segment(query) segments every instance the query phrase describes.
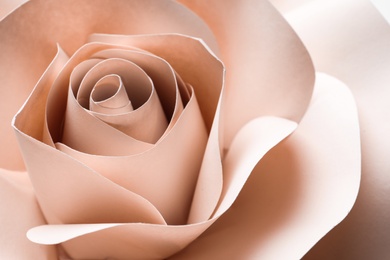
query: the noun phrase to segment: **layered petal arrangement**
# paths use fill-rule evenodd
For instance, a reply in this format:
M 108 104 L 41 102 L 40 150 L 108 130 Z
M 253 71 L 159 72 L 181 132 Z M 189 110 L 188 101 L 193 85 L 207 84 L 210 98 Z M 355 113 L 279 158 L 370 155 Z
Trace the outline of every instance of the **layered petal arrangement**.
M 31 0 L 24 3 L 1 1 L 0 40 L 0 95 L 1 99 L 0 144 L 0 220 L 5 229 L 0 238 L 0 258 L 13 259 L 301 259 L 323 237 L 347 216 L 356 200 L 361 179 L 361 132 L 354 92 L 350 90 L 348 78 L 326 69 L 327 61 L 320 63 L 316 49 L 308 45 L 310 53 L 285 18 L 307 37 L 292 10 L 303 10 L 304 3 L 297 8 L 271 1 L 285 16 L 266 0 L 229 1 L 111 0 Z

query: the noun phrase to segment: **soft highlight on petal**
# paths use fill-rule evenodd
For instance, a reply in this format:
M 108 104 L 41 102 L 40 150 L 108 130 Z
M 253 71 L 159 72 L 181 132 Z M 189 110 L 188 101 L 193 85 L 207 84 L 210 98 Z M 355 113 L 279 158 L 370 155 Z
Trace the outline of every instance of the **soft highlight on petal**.
M 286 18 L 297 32 L 309 50 L 316 68 L 332 75 L 345 82 L 352 92 L 358 105 L 362 148 L 362 180 L 361 187 L 357 201 L 349 216 L 317 244 L 307 255 L 306 259 L 386 259 L 390 257 L 388 242 L 390 238 L 390 223 L 389 219 L 390 213 L 390 180 L 389 176 L 390 168 L 389 160 L 390 142 L 389 134 L 390 128 L 390 87 L 390 29 L 389 24 L 378 12 L 368 0 L 356 0 L 338 1 L 319 0 L 309 2 L 284 14 Z
M 283 117 L 294 121 L 299 122 L 305 111 L 310 100 L 314 83 L 314 69 L 309 55 L 298 37 L 279 13 L 265 0 L 240 0 L 224 1 L 180 0 L 184 4 L 197 13 L 200 17 L 206 21 L 215 35 L 221 51 L 221 57 L 226 67 L 226 95 L 224 99 L 225 104 L 223 108 L 224 147 L 227 148 L 235 135 L 244 124 L 257 117 L 266 115 Z
M 38 243 L 49 244 L 62 243 L 69 253 L 74 257 L 83 259 L 96 258 L 115 257 L 120 259 L 139 258 L 155 258 L 157 259 L 166 258 L 184 248 L 215 222 L 223 212 L 220 212 L 209 220 L 194 224 L 184 225 L 169 225 L 171 226 L 136 223 L 87 224 L 65 225 L 47 225 L 34 228 L 29 231 L 28 235 L 31 240 Z M 292 132 L 295 127 L 295 123 L 281 118 L 261 118 L 248 125 L 242 133 L 252 130 L 256 128 L 261 130 L 263 138 L 271 140 L 272 141 L 259 144 L 259 151 L 255 156 L 255 161 L 260 160 L 265 153 Z M 251 171 L 251 166 L 250 169 L 244 169 L 235 173 L 245 180 Z M 234 181 L 230 184 L 236 188 L 241 189 L 242 181 Z M 239 148 L 246 145 L 240 141 L 241 136 L 236 141 Z M 230 163 L 233 165 L 238 165 L 245 162 L 239 160 Z M 244 153 L 248 152 L 252 149 L 247 147 L 242 150 Z M 263 123 L 273 121 L 270 127 Z M 113 243 L 107 243 L 107 241 L 116 241 Z M 229 205 L 222 210 L 227 210 Z M 269 131 L 271 129 L 276 131 Z
M 7 15 L 24 3 L 28 1 L 29 0 L 2 0 L 0 3 L 0 20 L 4 19 Z
M 331 77 L 319 73 L 313 98 L 308 110 L 295 132 L 269 152 L 257 165 L 235 203 L 221 218 L 192 244 L 171 259 L 299 259 L 323 236 L 347 215 L 355 201 L 360 183 L 360 140 L 356 106 L 350 92 L 343 84 Z
M 52 246 L 44 246 L 33 244 L 26 237 L 27 230 L 34 226 L 45 224 L 45 220 L 41 212 L 35 197 L 34 192 L 26 172 L 16 172 L 0 169 L 0 220 L 1 226 L 0 247 L 0 259 L 32 259 L 53 260 L 57 259 L 56 247 Z

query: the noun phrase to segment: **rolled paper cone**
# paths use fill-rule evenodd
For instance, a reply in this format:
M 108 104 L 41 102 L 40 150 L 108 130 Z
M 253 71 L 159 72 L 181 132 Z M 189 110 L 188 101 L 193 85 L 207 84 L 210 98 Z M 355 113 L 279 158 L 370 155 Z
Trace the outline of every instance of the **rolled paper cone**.
M 89 109 L 94 112 L 108 114 L 117 114 L 129 112 L 133 111 L 133 107 L 127 93 L 125 88 L 121 79 L 118 75 L 107 75 L 98 81 L 95 85 L 91 93 L 89 104 Z

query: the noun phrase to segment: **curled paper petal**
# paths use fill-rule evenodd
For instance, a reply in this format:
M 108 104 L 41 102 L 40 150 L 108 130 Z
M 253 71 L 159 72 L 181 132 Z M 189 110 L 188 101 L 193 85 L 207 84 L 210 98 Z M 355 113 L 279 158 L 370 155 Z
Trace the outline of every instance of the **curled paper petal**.
M 239 194 L 242 188 L 246 182 L 254 168 L 261 158 L 279 141 L 278 139 L 282 136 L 286 136 L 291 133 L 296 129 L 297 125 L 296 123 L 288 120 L 275 117 L 261 117 L 251 121 L 242 127 L 234 138 L 225 158 L 223 163 L 224 175 L 224 180 L 223 189 L 220 201 L 220 205 L 216 208 L 215 216 L 220 216 L 231 206 Z
M 79 224 L 57 225 L 46 225 L 33 228 L 28 231 L 26 235 L 30 240 L 40 244 L 47 245 L 59 244 L 70 239 L 77 237 L 81 235 L 85 235 L 106 229 L 118 226 L 125 225 L 118 223 L 108 223 L 106 224 Z
M 390 140 L 388 136 L 390 125 L 390 101 L 390 73 L 390 33 L 389 22 L 383 19 L 368 0 L 349 0 L 340 2 L 341 1 L 309 1 L 305 4 L 300 6 L 293 5 L 284 15 L 305 43 L 312 56 L 313 61 L 318 69 L 335 76 L 347 84 L 354 96 L 358 105 L 362 148 L 362 180 L 361 187 L 357 201 L 347 218 L 330 232 L 307 254 L 306 259 L 325 259 L 329 258 L 358 259 L 385 259 L 390 257 L 388 242 L 390 238 L 390 224 L 389 220 L 390 212 L 390 180 L 389 176 L 390 168 L 389 160 Z
M 216 214 L 213 218 L 196 224 L 186 225 L 169 226 L 135 223 L 90 224 L 66 225 L 49 225 L 37 227 L 29 231 L 28 235 L 31 240 L 38 243 L 47 244 L 63 243 L 64 246 L 71 255 L 76 258 L 96 258 L 115 257 L 120 259 L 137 258 L 165 258 L 179 251 L 190 243 L 216 221 L 221 214 L 229 208 L 228 203 L 234 201 L 228 196 L 233 195 L 240 190 L 246 178 L 250 173 L 252 168 L 247 166 L 240 168 L 245 162 L 241 160 L 235 160 L 230 163 L 232 172 L 231 175 L 238 177 L 239 181 L 233 180 L 227 183 L 232 184 L 233 189 L 225 199 L 224 205 L 220 210 L 220 214 Z M 246 126 L 241 133 L 242 136 L 252 130 L 258 130 L 261 137 L 256 143 L 259 151 L 252 159 L 256 161 L 260 160 L 265 153 L 292 132 L 295 128 L 296 124 L 288 120 L 279 118 L 259 118 Z M 239 150 L 245 153 L 249 153 L 253 147 L 248 147 L 245 142 L 241 140 L 243 136 L 237 137 L 235 149 Z M 259 141 L 265 139 L 270 140 L 266 142 Z M 114 243 L 107 243 L 107 241 L 117 241 Z M 229 184 L 227 189 L 231 188 Z
M 133 222 L 166 223 L 158 210 L 148 201 L 144 198 L 115 184 L 111 181 L 105 178 L 93 170 L 60 151 L 46 145 L 20 132 L 19 137 L 25 150 L 24 155 L 29 165 L 29 174 L 34 174 L 32 180 L 33 185 L 36 190 L 36 194 L 46 219 L 51 223 L 105 223 L 110 222 L 115 219 L 115 222 Z
M 133 105 L 132 105 L 122 81 L 121 77 L 117 75 L 107 75 L 102 78 L 96 83 L 91 92 L 89 102 L 89 106 L 90 110 L 96 112 L 104 114 L 117 114 L 134 111 Z
M 342 83 L 327 75 L 317 73 L 317 82 L 312 101 L 307 112 L 295 132 L 269 152 L 257 165 L 245 186 L 230 210 L 194 242 L 171 259 L 300 259 L 322 236 L 336 225 L 347 215 L 355 201 L 360 184 L 360 137 L 356 106 L 350 92 Z M 235 245 L 230 248 L 225 245 Z
M 0 4 L 0 20 L 1 20 L 7 15 L 17 8 L 25 2 L 29 0 L 2 0 Z
M 34 245 L 26 238 L 25 234 L 27 230 L 34 226 L 43 224 L 45 222 L 35 197 L 34 192 L 26 172 L 16 172 L 0 169 L 0 222 L 2 226 L 2 235 L 0 238 L 0 259 L 26 259 L 33 258 L 38 259 L 53 260 L 57 259 L 56 247 L 52 246 L 48 246 Z
M 244 0 L 236 0 L 227 2 L 221 0 L 209 2 L 203 1 L 179 0 L 205 20 L 215 35 L 221 49 L 221 57 L 227 67 L 226 78 L 226 97 L 224 97 L 225 106 L 223 110 L 224 118 L 224 148 L 228 147 L 233 137 L 246 122 L 263 115 L 270 115 L 284 117 L 299 122 L 305 111 L 310 100 L 314 82 L 314 69 L 310 57 L 301 41 L 280 14 L 265 0 L 256 1 Z
M 149 225 L 140 223 L 116 224 L 97 224 L 55 225 L 40 226 L 33 229 L 29 232 L 29 238 L 33 241 L 41 243 L 48 244 L 63 242 L 62 244 L 72 258 L 79 259 L 103 259 L 107 258 L 126 259 L 164 259 L 177 252 L 186 246 L 196 238 L 201 233 L 215 221 L 207 222 L 189 226 L 165 226 Z M 115 241 L 115 243 L 109 243 L 106 241 Z

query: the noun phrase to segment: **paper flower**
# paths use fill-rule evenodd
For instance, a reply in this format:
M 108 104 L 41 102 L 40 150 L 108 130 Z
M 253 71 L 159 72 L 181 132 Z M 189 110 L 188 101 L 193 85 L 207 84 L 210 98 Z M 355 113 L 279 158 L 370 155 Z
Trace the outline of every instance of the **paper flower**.
M 26 2 L 0 21 L 1 145 L 1 222 L 7 229 L 0 238 L 0 256 L 4 258 L 35 259 L 203 259 L 269 259 L 300 258 L 349 213 L 356 199 L 360 180 L 360 132 L 357 111 L 353 96 L 342 81 L 322 73 L 315 74 L 310 56 L 299 38 L 277 10 L 268 1 L 180 1 L 74 1 L 36 1 Z

